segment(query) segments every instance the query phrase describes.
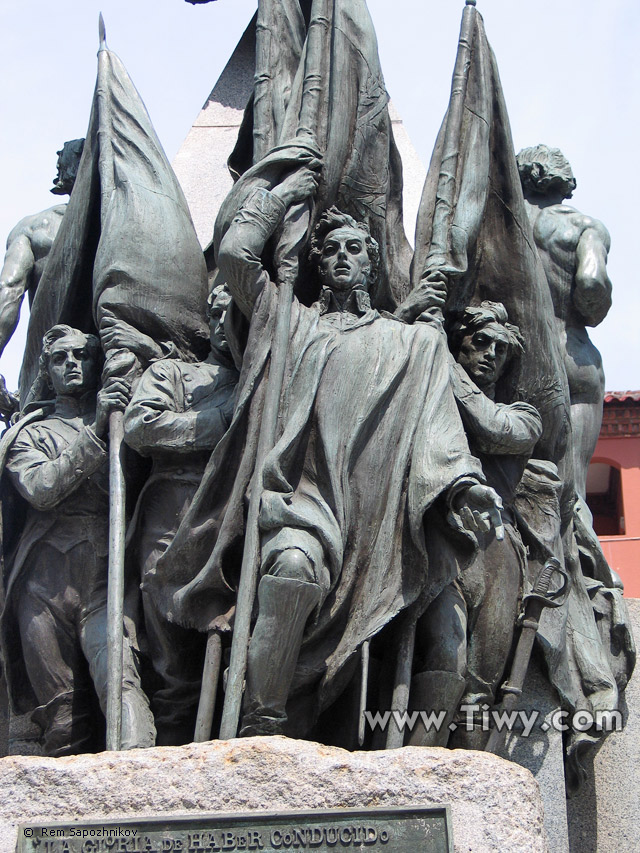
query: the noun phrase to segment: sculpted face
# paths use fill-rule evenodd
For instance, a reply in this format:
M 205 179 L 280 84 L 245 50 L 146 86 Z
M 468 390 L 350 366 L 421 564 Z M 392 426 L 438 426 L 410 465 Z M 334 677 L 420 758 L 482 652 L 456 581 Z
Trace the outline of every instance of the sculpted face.
M 502 374 L 509 355 L 509 346 L 507 333 L 503 326 L 494 322 L 471 334 L 464 337 L 457 361 L 482 390 L 495 384 Z
M 229 352 L 229 346 L 224 333 L 224 322 L 227 310 L 231 301 L 231 297 L 227 290 L 221 290 L 215 297 L 209 311 L 210 342 L 212 349 L 224 352 Z
M 72 333 L 55 341 L 50 350 L 48 365 L 48 370 L 53 388 L 57 396 L 81 396 L 98 385 L 98 365 L 95 357 L 89 349 L 86 335 L 79 333 Z
M 57 174 L 50 192 L 57 195 L 66 195 L 71 193 L 76 179 L 84 142 L 83 138 L 65 143 L 62 149 L 56 152 L 58 156 L 57 163 Z
M 359 229 L 348 227 L 341 227 L 330 232 L 325 238 L 322 249 L 322 255 L 319 265 L 320 273 L 324 284 L 335 291 L 342 292 L 348 291 L 357 285 L 367 285 L 371 267 L 365 240 L 367 236 Z

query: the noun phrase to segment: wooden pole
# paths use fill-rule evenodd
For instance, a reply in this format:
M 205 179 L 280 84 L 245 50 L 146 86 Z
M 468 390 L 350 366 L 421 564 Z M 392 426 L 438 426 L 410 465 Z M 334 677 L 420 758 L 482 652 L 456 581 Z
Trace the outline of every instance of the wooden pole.
M 415 643 L 416 623 L 415 614 L 410 610 L 404 617 L 400 637 L 394 687 L 391 704 L 392 712 L 397 713 L 399 717 L 408 710 L 408 705 Z M 394 749 L 402 747 L 404 742 L 404 730 L 399 728 L 392 716 L 389 721 L 386 744 L 386 749 Z
M 124 634 L 124 562 L 126 523 L 125 512 L 124 439 L 123 412 L 111 412 L 109 419 L 109 551 L 107 605 L 107 671 L 106 750 L 117 750 L 121 749 L 122 729 L 122 690 Z M 106 32 L 102 13 L 99 17 L 98 85 L 97 94 L 99 108 L 98 127 L 100 185 L 103 207 L 113 188 L 114 182 L 112 159 L 109 152 L 111 147 L 109 105 L 107 96 L 108 82 L 108 72 Z
M 276 320 L 265 402 L 246 524 L 246 535 L 237 601 L 229 672 L 220 733 L 220 739 L 229 739 L 236 736 L 240 714 L 243 686 L 247 662 L 251 618 L 257 587 L 260 553 L 260 539 L 258 521 L 262 492 L 262 477 L 265 457 L 275 443 L 278 411 L 286 363 L 293 292 L 293 280 L 288 277 L 279 287 Z
M 367 695 L 369 671 L 370 653 L 370 641 L 366 640 L 362 645 L 361 654 L 361 673 L 360 696 L 359 713 L 358 736 L 358 743 L 361 748 L 364 744 L 366 729 L 365 713 L 367 705 Z

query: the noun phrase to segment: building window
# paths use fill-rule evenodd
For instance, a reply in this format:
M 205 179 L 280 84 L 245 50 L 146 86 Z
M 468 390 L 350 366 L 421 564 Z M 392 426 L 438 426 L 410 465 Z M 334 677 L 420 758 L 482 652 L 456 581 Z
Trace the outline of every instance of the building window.
M 602 462 L 592 462 L 589 467 L 587 478 L 587 503 L 593 515 L 593 526 L 597 536 L 625 535 L 625 527 L 620 470 L 612 465 Z

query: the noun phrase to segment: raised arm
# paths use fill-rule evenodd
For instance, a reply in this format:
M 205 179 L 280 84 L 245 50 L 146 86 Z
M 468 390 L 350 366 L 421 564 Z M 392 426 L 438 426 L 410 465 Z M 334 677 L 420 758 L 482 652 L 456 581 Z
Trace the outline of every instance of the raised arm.
M 234 218 L 221 243 L 217 259 L 219 268 L 236 302 L 244 314 L 250 318 L 257 298 L 268 280 L 268 276 L 262 265 L 261 255 L 268 240 L 273 234 L 289 208 L 311 196 L 315 191 L 317 184 L 317 171 L 305 165 L 298 168 L 271 190 L 257 189 L 249 196 Z
M 10 235 L 7 244 L 7 250 L 0 276 L 0 356 L 17 326 L 22 300 L 29 285 L 29 279 L 35 265 L 35 260 L 30 241 L 27 236 L 21 233 L 16 236 Z
M 606 264 L 610 245 L 610 236 L 603 224 L 596 220 L 588 219 L 587 226 L 582 233 L 576 249 L 576 259 L 577 263 L 573 296 L 573 303 L 588 326 L 596 326 L 605 318 L 612 304 L 612 285 L 608 276 Z

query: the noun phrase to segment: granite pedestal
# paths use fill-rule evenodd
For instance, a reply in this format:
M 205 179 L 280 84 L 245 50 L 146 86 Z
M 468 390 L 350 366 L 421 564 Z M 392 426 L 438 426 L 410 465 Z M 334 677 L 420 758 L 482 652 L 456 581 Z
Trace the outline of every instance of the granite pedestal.
M 212 742 L 207 744 L 51 759 L 25 756 L 0 759 L 0 853 L 14 853 L 18 823 L 76 822 L 190 815 L 201 813 L 237 813 L 317 809 L 450 806 L 455 853 L 549 853 L 539 790 L 531 772 L 495 756 L 471 751 L 410 748 L 380 752 L 357 753 L 279 737 Z

